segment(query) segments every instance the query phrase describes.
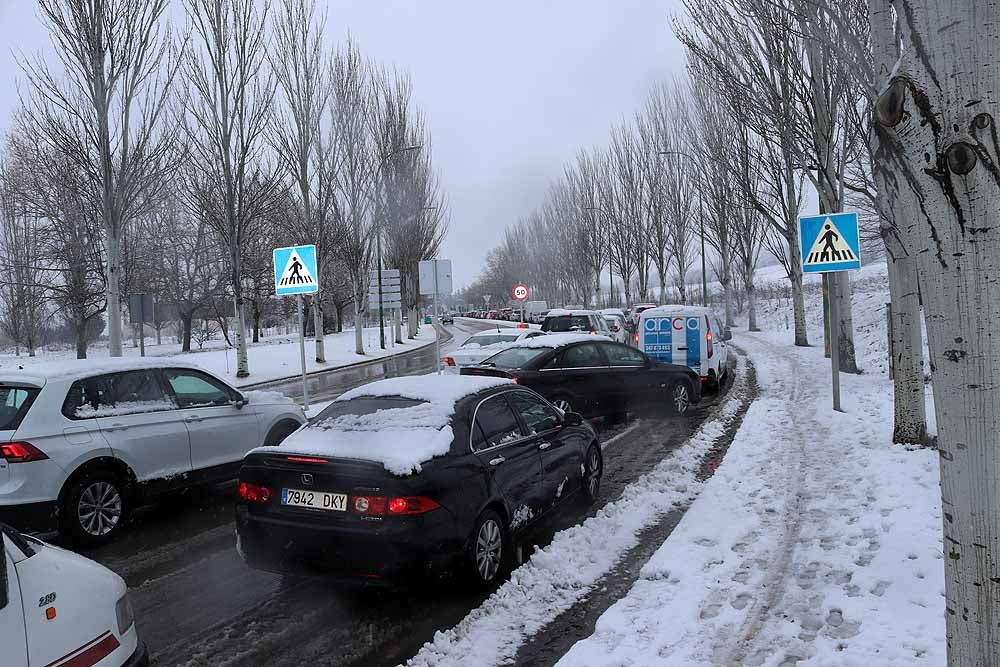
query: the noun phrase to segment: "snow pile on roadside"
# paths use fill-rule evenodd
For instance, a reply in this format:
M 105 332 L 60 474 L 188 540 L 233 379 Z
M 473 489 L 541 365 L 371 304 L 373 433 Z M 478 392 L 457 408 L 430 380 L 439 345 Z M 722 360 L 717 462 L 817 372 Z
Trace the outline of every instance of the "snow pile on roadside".
M 717 417 L 703 424 L 687 443 L 662 461 L 651 471 L 627 486 L 620 498 L 608 504 L 581 524 L 559 532 L 547 547 L 533 554 L 529 561 L 514 571 L 509 579 L 480 606 L 471 612 L 454 628 L 438 633 L 406 665 L 413 667 L 490 667 L 512 659 L 523 642 L 588 593 L 592 588 L 638 540 L 638 534 L 669 511 L 690 502 L 703 485 L 695 480 L 703 457 L 724 430 L 726 422 L 737 412 L 746 389 L 745 361 L 740 357 L 736 383 L 721 406 Z
M 303 455 L 357 459 L 381 463 L 388 472 L 402 476 L 421 472 L 422 464 L 448 452 L 454 437 L 451 421 L 458 401 L 481 390 L 510 383 L 506 379 L 447 375 L 426 375 L 387 379 L 357 388 L 342 395 L 333 403 L 340 403 L 358 398 L 407 398 L 418 403 L 403 407 L 391 402 L 387 407 L 368 414 L 346 413 L 314 422 L 290 435 L 277 447 L 257 448 L 254 452 L 272 453 L 276 450 Z
M 742 334 L 736 342 L 748 350 L 757 368 L 762 395 L 753 403 L 722 464 L 675 530 L 644 568 L 632 590 L 599 618 L 594 635 L 576 644 L 558 663 L 561 667 L 717 665 L 944 665 L 945 659 L 943 576 L 938 467 L 935 450 L 909 450 L 892 444 L 892 387 L 880 376 L 842 376 L 845 414 L 834 413 L 830 407 L 829 368 L 820 348 L 796 348 L 773 342 L 783 336 Z

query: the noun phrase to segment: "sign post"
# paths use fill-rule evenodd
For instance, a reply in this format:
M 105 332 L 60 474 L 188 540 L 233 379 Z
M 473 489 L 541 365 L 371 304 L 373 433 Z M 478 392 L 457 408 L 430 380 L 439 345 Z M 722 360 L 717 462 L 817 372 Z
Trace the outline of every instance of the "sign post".
M 433 259 L 420 261 L 418 265 L 419 289 L 421 295 L 433 295 L 433 308 L 431 322 L 435 332 L 435 351 L 437 371 L 441 375 L 440 337 L 436 320 L 438 313 L 438 295 L 442 293 L 450 295 L 452 291 L 452 267 L 451 260 Z
M 129 315 L 130 322 L 134 324 L 138 322 L 140 356 L 145 357 L 144 340 L 144 328 L 146 321 L 151 323 L 154 316 L 154 307 L 152 295 L 143 293 L 130 295 L 128 299 Z
M 520 319 L 521 323 L 524 323 L 524 303 L 529 295 L 528 287 L 524 284 L 519 282 L 513 286 L 511 292 L 513 298 L 521 304 L 521 315 Z
M 858 218 L 858 213 L 839 213 L 827 215 L 799 217 L 799 235 L 802 273 L 822 273 L 825 293 L 829 294 L 829 334 L 832 377 L 833 409 L 842 413 L 839 377 L 840 352 L 839 347 L 839 301 L 837 295 L 838 273 L 861 268 Z
M 303 402 L 303 408 L 307 410 L 309 406 L 305 352 L 305 332 L 303 294 L 316 294 L 319 289 L 317 278 L 318 272 L 315 245 L 304 245 L 273 249 L 273 256 L 275 287 L 275 292 L 277 296 L 295 295 L 297 299 Z

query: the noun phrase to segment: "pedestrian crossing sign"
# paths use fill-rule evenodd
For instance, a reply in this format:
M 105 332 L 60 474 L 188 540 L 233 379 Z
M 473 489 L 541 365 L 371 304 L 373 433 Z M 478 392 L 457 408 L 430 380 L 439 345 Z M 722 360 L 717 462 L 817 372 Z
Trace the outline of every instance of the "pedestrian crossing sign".
M 296 246 L 273 249 L 273 258 L 275 282 L 275 293 L 280 296 L 284 295 L 307 294 L 316 293 L 319 287 L 316 277 L 318 273 L 316 250 L 314 245 Z
M 799 217 L 799 235 L 802 271 L 806 273 L 821 273 L 860 269 L 861 265 L 858 220 L 858 214 L 853 212 Z

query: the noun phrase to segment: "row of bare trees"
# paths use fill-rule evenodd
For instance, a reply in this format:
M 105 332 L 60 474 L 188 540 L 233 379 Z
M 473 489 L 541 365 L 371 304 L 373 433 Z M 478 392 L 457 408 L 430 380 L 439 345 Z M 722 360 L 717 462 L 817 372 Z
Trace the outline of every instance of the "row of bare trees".
M 41 57 L 23 62 L 26 95 L 0 156 L 0 259 L 6 278 L 0 288 L 4 334 L 33 351 L 46 318 L 56 316 L 75 330 L 79 357 L 106 322 L 111 356 L 121 355 L 122 293 L 154 293 L 179 323 L 184 350 L 190 349 L 192 322 L 210 312 L 221 318 L 236 313 L 237 376 L 249 375 L 246 339 L 251 320 L 255 339 L 267 312 L 290 313 L 271 299 L 271 248 L 302 243 L 318 246 L 320 293 L 309 301 L 318 361 L 325 361 L 323 334 L 333 312 L 339 329 L 353 304 L 357 353 L 364 354 L 361 324 L 368 308 L 369 279 L 381 244 L 385 265 L 402 270 L 407 307 L 417 308 L 416 268 L 419 261 L 436 255 L 446 229 L 447 204 L 432 164 L 430 136 L 407 75 L 372 63 L 351 41 L 332 49 L 324 44 L 326 17 L 313 0 L 282 0 L 274 7 L 249 0 L 184 0 L 185 30 L 173 34 L 165 21 L 166 2 L 39 0 L 40 15 L 50 32 L 58 67 Z

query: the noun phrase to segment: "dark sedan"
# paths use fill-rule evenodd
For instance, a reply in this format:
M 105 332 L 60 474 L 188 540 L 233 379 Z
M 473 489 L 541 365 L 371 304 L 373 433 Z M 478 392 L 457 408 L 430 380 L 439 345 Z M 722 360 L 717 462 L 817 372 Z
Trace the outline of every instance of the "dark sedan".
M 658 415 L 666 411 L 676 414 L 683 414 L 700 399 L 700 382 L 697 374 L 685 366 L 658 362 L 632 347 L 605 339 L 576 335 L 554 334 L 523 341 L 485 360 L 479 365 L 460 369 L 463 375 L 507 377 L 536 391 L 562 410 L 579 413 L 586 417 L 608 416 L 619 417 L 629 412 Z
M 604 466 L 596 432 L 577 414 L 560 412 L 532 390 L 494 379 L 435 375 L 385 380 L 349 392 L 326 408 L 315 421 L 287 438 L 280 446 L 255 450 L 246 457 L 240 473 L 239 500 L 236 507 L 238 550 L 251 567 L 283 573 L 313 574 L 373 582 L 404 583 L 432 572 L 459 570 L 484 586 L 497 579 L 510 562 L 516 536 L 545 518 L 558 506 L 575 498 L 592 502 L 598 495 Z

